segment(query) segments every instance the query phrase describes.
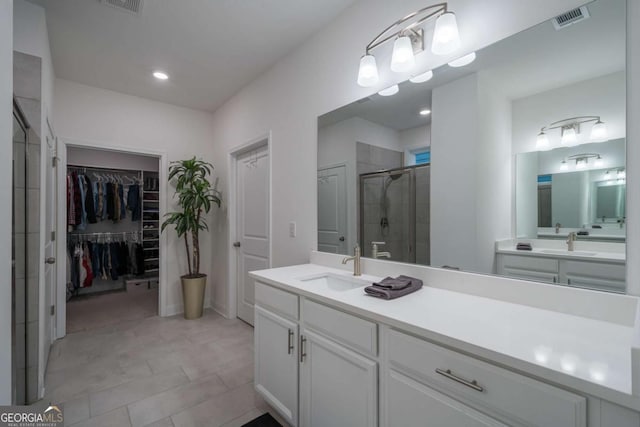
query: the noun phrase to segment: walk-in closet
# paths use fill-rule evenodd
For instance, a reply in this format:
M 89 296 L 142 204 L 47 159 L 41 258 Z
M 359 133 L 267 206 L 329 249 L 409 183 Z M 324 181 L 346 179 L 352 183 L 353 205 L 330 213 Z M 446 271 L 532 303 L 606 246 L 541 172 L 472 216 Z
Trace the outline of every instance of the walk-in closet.
M 67 152 L 66 187 L 67 263 L 67 333 L 92 327 L 111 324 L 117 321 L 139 319 L 157 315 L 160 255 L 159 244 L 160 220 L 159 205 L 158 158 L 148 156 L 69 146 Z

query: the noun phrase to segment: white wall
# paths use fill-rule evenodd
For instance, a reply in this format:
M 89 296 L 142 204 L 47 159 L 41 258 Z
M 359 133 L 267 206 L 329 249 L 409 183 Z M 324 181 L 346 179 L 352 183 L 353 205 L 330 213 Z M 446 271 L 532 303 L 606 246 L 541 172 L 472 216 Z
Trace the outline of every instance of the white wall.
M 431 198 L 430 202 L 431 214 L 431 265 L 439 267 L 445 265 L 456 267 L 466 271 L 477 271 L 476 248 L 477 243 L 476 218 L 477 193 L 476 188 L 476 164 L 478 153 L 477 136 L 479 132 L 478 125 L 478 82 L 476 73 L 435 88 L 432 93 L 432 107 L 433 111 L 431 139 Z
M 415 165 L 415 156 L 413 155 L 417 150 L 427 148 L 431 145 L 431 127 L 430 123 L 425 125 L 404 130 L 399 132 L 400 145 L 404 152 L 404 162 L 405 166 Z
M 513 145 L 515 153 L 527 152 L 536 150 L 536 138 L 542 127 L 561 119 L 584 115 L 599 115 L 607 127 L 609 139 L 624 138 L 626 134 L 625 99 L 625 71 L 615 73 L 580 82 L 513 101 Z M 559 146 L 560 129 L 547 131 L 552 145 Z M 591 130 L 591 123 L 582 125 L 580 137 L 587 141 Z
M 46 299 L 45 284 L 45 237 L 46 199 L 46 161 L 48 157 L 46 138 L 48 134 L 47 121 L 52 121 L 53 83 L 55 76 L 51 56 L 45 12 L 43 8 L 23 0 L 14 0 L 13 29 L 13 50 L 38 57 L 42 59 L 41 84 L 40 127 L 35 129 L 41 140 L 40 197 L 40 226 L 39 281 L 39 318 L 38 393 L 40 397 L 44 386 L 44 374 L 49 348 L 45 348 L 45 335 L 50 332 L 45 330 L 45 319 L 49 317 L 48 311 L 49 303 Z
M 103 146 L 166 152 L 169 161 L 193 157 L 201 157 L 213 163 L 216 177 L 226 165 L 226 157 L 211 157 L 212 131 L 210 114 L 74 83 L 57 79 L 54 86 L 55 90 L 54 117 L 59 138 L 74 144 L 88 143 Z M 182 309 L 182 297 L 179 277 L 187 272 L 183 243 L 176 238 L 174 230 L 167 230 L 169 237 L 165 260 L 169 276 L 166 291 L 168 314 L 180 313 Z M 207 293 L 214 284 L 222 287 L 224 280 L 212 267 L 218 254 L 212 251 L 213 241 L 223 238 L 213 225 L 210 232 L 201 238 L 201 255 L 205 273 L 209 275 Z M 215 206 L 209 219 L 210 223 L 216 215 L 224 216 Z M 173 195 L 173 188 L 164 183 L 169 198 Z M 173 209 L 174 205 L 169 199 L 168 210 Z M 223 197 L 229 193 L 225 190 Z
M 150 156 L 100 150 L 78 147 L 69 147 L 67 151 L 67 164 L 73 165 L 130 170 L 140 170 L 157 172 L 159 169 L 159 163 L 158 158 Z
M 378 87 L 361 89 L 356 83 L 358 63 L 364 47 L 373 37 L 394 20 L 424 6 L 424 0 L 410 0 L 394 2 L 382 0 L 359 0 L 309 41 L 277 63 L 273 68 L 242 90 L 217 110 L 214 116 L 214 158 L 227 158 L 231 149 L 271 130 L 273 138 L 272 166 L 274 186 L 272 224 L 273 236 L 273 267 L 308 262 L 309 251 L 317 246 L 316 168 L 317 116 L 370 95 L 391 84 L 407 79 L 408 75 L 392 74 L 385 65 L 380 67 L 381 78 Z M 515 2 L 507 0 L 488 0 L 481 2 L 470 0 L 453 0 L 448 6 L 456 12 L 463 42 L 462 51 L 467 52 L 481 48 L 582 4 L 583 0 L 542 0 L 535 2 Z M 228 273 L 229 237 L 226 217 L 219 225 L 222 235 L 215 245 L 216 258 L 214 269 L 226 280 Z M 426 54 L 418 55 L 417 62 L 419 69 L 432 69 L 444 64 L 451 58 Z M 214 300 L 218 309 L 227 311 L 227 288 L 217 286 Z M 288 221 L 297 221 L 298 235 L 295 239 L 288 236 Z M 379 51 L 379 64 L 387 64 L 390 48 Z M 221 184 L 225 189 L 228 184 L 228 172 L 225 164 Z
M 627 91 L 626 95 L 627 105 L 626 115 L 627 143 L 627 218 L 632 219 L 627 222 L 627 292 L 633 295 L 640 296 L 640 219 L 640 169 L 640 142 L 640 98 L 640 57 L 638 53 L 640 49 L 640 28 L 637 24 L 640 20 L 640 1 L 627 1 L 627 70 L 626 75 Z
M 0 340 L 3 344 L 0 348 L 0 405 L 10 405 L 12 392 L 11 387 L 11 376 L 12 368 L 11 364 L 12 352 L 11 342 L 12 332 L 12 312 L 11 253 L 12 213 L 13 209 L 12 192 L 12 134 L 13 61 L 13 0 L 0 1 L 0 151 L 5 154 L 0 157 L 0 195 L 2 208 L 0 212 L 0 278 L 0 336 Z

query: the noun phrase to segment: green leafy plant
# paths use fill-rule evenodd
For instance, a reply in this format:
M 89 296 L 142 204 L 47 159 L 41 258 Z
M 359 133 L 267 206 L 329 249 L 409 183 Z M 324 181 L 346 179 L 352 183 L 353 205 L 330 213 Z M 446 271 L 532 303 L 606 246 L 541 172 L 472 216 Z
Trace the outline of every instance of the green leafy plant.
M 175 180 L 175 191 L 181 211 L 167 213 L 161 229 L 163 232 L 167 226 L 173 225 L 179 237 L 184 237 L 188 263 L 188 278 L 201 277 L 200 270 L 200 258 L 199 235 L 200 231 L 209 229 L 204 217 L 215 203 L 219 208 L 221 204 L 221 193 L 212 187 L 207 177 L 212 174 L 213 167 L 210 163 L 192 158 L 193 159 L 170 162 L 168 181 Z M 191 247 L 188 241 L 191 237 Z

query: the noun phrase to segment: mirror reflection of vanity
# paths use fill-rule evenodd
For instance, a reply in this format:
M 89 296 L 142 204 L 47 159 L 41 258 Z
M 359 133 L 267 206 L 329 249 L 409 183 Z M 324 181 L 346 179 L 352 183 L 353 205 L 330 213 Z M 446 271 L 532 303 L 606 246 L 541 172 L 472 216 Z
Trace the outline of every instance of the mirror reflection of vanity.
M 318 118 L 318 250 L 348 255 L 358 243 L 364 256 L 463 270 L 617 292 L 625 291 L 626 182 L 625 135 L 625 3 L 614 0 L 598 0 L 584 6 L 582 19 L 558 30 L 549 20 L 476 52 L 476 61 L 462 67 L 443 66 L 434 70 L 432 79 L 422 82 L 404 81 L 393 96 L 375 94 L 330 112 Z M 531 250 L 517 250 L 518 243 L 530 244 Z

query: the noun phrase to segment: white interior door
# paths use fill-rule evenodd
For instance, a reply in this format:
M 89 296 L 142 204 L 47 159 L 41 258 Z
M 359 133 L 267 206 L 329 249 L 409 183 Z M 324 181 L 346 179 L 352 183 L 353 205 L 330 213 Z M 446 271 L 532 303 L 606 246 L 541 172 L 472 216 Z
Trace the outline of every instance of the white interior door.
M 237 267 L 236 279 L 237 299 L 237 316 L 253 326 L 254 320 L 254 283 L 247 273 L 254 270 L 268 269 L 270 265 L 269 240 L 269 202 L 270 196 L 268 147 L 265 145 L 261 147 L 236 157 L 236 211 L 237 215 L 236 226 L 236 235 Z
M 45 306 L 44 317 L 44 333 L 42 339 L 42 361 L 40 373 L 43 379 L 47 364 L 50 346 L 53 337 L 55 337 L 55 320 L 57 264 L 59 261 L 57 258 L 56 238 L 57 218 L 57 199 L 56 195 L 57 187 L 57 173 L 54 159 L 56 156 L 56 140 L 54 136 L 49 133 L 46 138 L 45 175 L 45 206 L 44 210 L 45 218 L 45 283 L 44 296 Z
M 318 250 L 324 252 L 328 252 L 340 254 L 347 254 L 347 225 L 346 182 L 346 166 L 340 166 L 318 170 Z

